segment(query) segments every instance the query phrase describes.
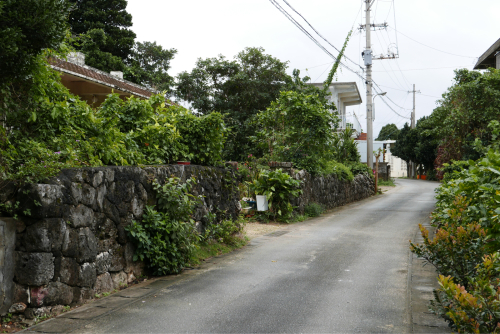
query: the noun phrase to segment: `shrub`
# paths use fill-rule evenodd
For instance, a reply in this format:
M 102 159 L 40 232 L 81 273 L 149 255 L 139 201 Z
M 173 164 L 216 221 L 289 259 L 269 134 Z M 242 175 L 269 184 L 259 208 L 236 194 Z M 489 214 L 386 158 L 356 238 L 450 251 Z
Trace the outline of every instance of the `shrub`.
M 452 160 L 451 164 L 445 163 L 442 165 L 444 166 L 439 169 L 439 172 L 441 172 L 443 176 L 443 182 L 448 182 L 461 177 L 461 171 L 466 170 L 469 168 L 469 162 L 467 161 L 456 161 Z
M 332 161 L 327 161 L 325 164 L 324 170 L 322 174 L 325 175 L 336 175 L 339 180 L 347 181 L 351 181 L 355 178 L 354 177 L 350 169 L 343 164 L 338 162 Z
M 453 277 L 440 275 L 438 280 L 440 288 L 434 292 L 435 299 L 431 304 L 431 310 L 436 314 L 444 318 L 449 322 L 451 327 L 461 333 L 500 333 L 500 256 L 498 252 L 490 255 L 485 256 L 482 262 L 478 265 L 477 272 L 477 276 L 470 279 L 469 289 L 467 289 L 463 286 L 454 282 Z
M 373 171 L 367 164 L 359 162 L 350 161 L 344 164 L 350 169 L 350 170 L 354 177 L 360 174 L 361 174 L 372 177 L 373 178 L 374 177 L 373 172 Z
M 304 209 L 304 214 L 310 217 L 316 217 L 320 215 L 325 211 L 323 206 L 320 204 L 316 203 L 312 202 L 314 203 L 309 203 Z
M 116 94 L 110 94 L 99 108 L 93 108 L 76 96 L 72 95 L 62 84 L 59 74 L 50 67 L 47 61 L 47 56 L 58 56 L 47 51 L 37 58 L 36 67 L 29 79 L 23 80 L 15 84 L 7 82 L 2 89 L 6 96 L 4 103 L 0 107 L 0 114 L 5 115 L 4 125 L 0 131 L 0 175 L 1 179 L 16 180 L 23 179 L 28 182 L 35 182 L 56 174 L 63 167 L 115 165 L 166 164 L 182 159 L 205 165 L 215 165 L 220 161 L 226 133 L 222 115 L 218 113 L 198 117 L 188 110 L 176 105 L 169 105 L 161 94 L 155 95 L 146 101 L 133 97 L 123 100 Z M 46 157 L 55 152 L 59 152 L 57 156 Z M 46 167 L 47 161 L 51 161 L 50 167 Z M 25 166 L 31 166 L 28 172 Z
M 236 240 L 232 237 L 237 233 L 241 231 L 244 225 L 244 221 L 245 220 L 241 219 L 235 222 L 229 219 L 223 220 L 217 223 L 215 221 L 215 215 L 211 215 L 208 219 L 210 222 L 206 229 L 203 237 L 203 241 L 210 241 L 212 240 L 230 245 L 234 244 Z
M 302 191 L 299 189 L 300 181 L 294 179 L 289 175 L 285 173 L 280 169 L 272 170 L 273 171 L 262 170 L 257 178 L 252 182 L 251 187 L 255 192 L 256 195 L 266 195 L 269 203 L 269 217 L 282 221 L 288 222 L 292 217 L 293 207 L 290 202 L 290 197 L 298 197 Z
M 171 178 L 163 185 L 153 182 L 153 188 L 156 192 L 158 211 L 153 207 L 147 206 L 141 223 L 133 221 L 126 229 L 129 235 L 137 246 L 133 259 L 145 261 L 149 268 L 153 270 L 153 275 L 162 275 L 180 272 L 190 258 L 196 247 L 196 243 L 199 238 L 192 216 L 195 206 L 199 203 L 199 199 L 189 193 L 194 179 L 189 179 L 185 184 L 180 184 L 178 178 Z
M 442 228 L 438 229 L 434 239 L 430 240 L 428 236 L 429 231 L 420 224 L 420 228 L 424 241 L 424 245 L 420 245 L 411 243 L 410 249 L 419 257 L 423 258 L 430 263 L 435 266 L 438 272 L 443 275 L 451 275 L 458 283 L 467 287 L 469 277 L 474 275 L 477 266 L 486 252 L 486 234 L 479 224 L 469 224 L 463 227 L 458 225 L 446 223 Z
M 336 126 L 340 119 L 330 110 L 335 110 L 335 106 L 329 104 L 324 97 L 324 92 L 319 90 L 311 94 L 304 90 L 298 92 L 292 91 L 283 91 L 275 102 L 274 100 L 267 109 L 258 113 L 254 118 L 257 131 L 254 141 L 265 151 L 268 158 L 273 161 L 282 161 L 293 162 L 297 168 L 304 169 L 313 174 L 321 174 L 323 158 L 325 156 L 331 157 L 334 137 L 332 126 Z

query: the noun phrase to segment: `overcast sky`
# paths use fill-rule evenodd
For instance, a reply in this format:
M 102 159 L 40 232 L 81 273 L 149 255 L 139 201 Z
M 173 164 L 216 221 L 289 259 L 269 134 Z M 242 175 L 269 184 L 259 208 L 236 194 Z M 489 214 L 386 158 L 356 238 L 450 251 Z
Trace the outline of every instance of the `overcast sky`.
M 388 102 L 398 113 L 409 117 L 412 106 L 412 95 L 407 93 L 414 83 L 421 92 L 416 98 L 416 118 L 429 115 L 436 105 L 436 101 L 453 82 L 453 69 L 464 68 L 472 69 L 478 57 L 500 37 L 500 0 L 376 0 L 372 12 L 372 22 L 379 23 L 388 22 L 389 29 L 372 32 L 372 47 L 375 54 L 385 53 L 389 45 L 392 51 L 399 50 L 399 60 L 375 60 L 373 67 L 373 78 L 403 110 Z M 230 59 L 246 47 L 263 47 L 267 53 L 284 61 L 289 61 L 289 74 L 295 68 L 300 69 L 302 75 L 309 75 L 314 82 L 324 82 L 333 60 L 293 24 L 267 0 L 189 0 L 175 1 L 153 0 L 129 0 L 127 11 L 133 15 L 133 28 L 139 41 L 155 41 L 165 48 L 174 48 L 179 51 L 171 64 L 170 74 L 174 76 L 183 71 L 191 71 L 198 58 L 216 57 L 219 53 Z M 354 31 L 345 55 L 362 66 L 361 52 L 365 45 L 365 34 L 357 29 L 365 18 L 364 2 L 360 0 L 287 0 L 289 4 L 299 12 L 331 43 L 340 50 L 349 30 L 354 27 Z M 400 129 L 408 119 L 399 117 L 376 97 L 375 137 L 383 125 L 394 122 Z M 364 102 L 366 98 L 366 89 L 361 79 L 345 69 L 338 73 L 338 81 L 356 81 Z M 348 108 L 347 113 L 355 112 L 363 126 L 366 130 L 366 108 L 364 104 Z M 313 34 L 334 56 L 339 53 Z M 300 17 L 293 15 L 306 29 L 313 32 Z M 294 12 L 281 0 L 277 0 L 290 13 Z M 344 63 L 354 69 L 356 65 L 344 60 Z

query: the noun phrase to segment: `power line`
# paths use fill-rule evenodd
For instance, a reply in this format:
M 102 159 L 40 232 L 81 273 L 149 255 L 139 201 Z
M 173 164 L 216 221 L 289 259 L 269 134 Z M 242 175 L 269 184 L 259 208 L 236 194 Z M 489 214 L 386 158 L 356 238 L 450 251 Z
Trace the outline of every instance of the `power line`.
M 322 45 L 298 22 L 294 18 L 275 0 L 268 0 L 298 28 L 320 48 L 332 58 L 337 61 L 337 58 Z M 387 96 L 381 96 L 382 101 L 387 105 L 387 107 L 400 117 L 407 118 L 403 116 L 394 110 L 387 102 L 384 98 L 386 98 L 401 109 L 405 110 L 399 106 Z M 356 71 L 351 68 L 340 61 L 339 64 L 342 67 L 346 69 L 354 74 L 364 81 L 366 81 L 366 78 Z M 333 46 L 332 44 L 327 41 L 323 36 L 322 38 L 326 41 Z M 372 80 L 373 83 L 378 86 L 376 82 Z M 313 27 L 313 29 L 317 34 L 317 32 Z M 308 23 L 311 28 L 312 26 Z
M 429 70 L 436 70 L 445 69 L 456 68 L 471 67 L 474 65 L 465 65 L 464 66 L 460 66 L 442 67 L 426 68 L 408 69 L 404 69 L 399 71 L 412 71 Z M 389 72 L 387 71 L 372 71 L 375 72 Z M 396 72 L 395 70 L 394 72 Z
M 380 63 L 384 69 L 384 72 L 388 72 L 389 75 L 391 79 L 395 84 L 400 86 L 401 87 L 405 87 L 401 83 L 397 77 L 398 76 L 394 76 L 394 77 L 397 81 L 397 84 L 394 80 L 389 72 L 394 72 L 392 69 L 392 65 L 391 67 L 390 62 L 388 62 L 389 68 L 390 66 L 391 71 L 387 71 L 384 65 L 383 66 L 383 62 Z M 375 31 L 375 35 L 381 44 L 383 44 L 381 40 L 377 31 Z M 387 48 L 389 49 L 389 44 L 387 44 Z M 376 71 L 372 71 L 372 73 L 374 72 Z M 385 38 L 384 41 L 385 43 Z
M 446 51 L 440 50 L 436 48 L 429 46 L 414 39 L 399 31 L 394 28 L 388 27 L 394 30 L 395 32 L 400 34 L 417 43 L 434 50 L 447 54 L 460 57 L 476 59 L 477 57 L 466 56 L 462 55 L 454 54 Z
M 296 10 L 285 0 L 282 1 L 287 4 L 291 9 L 305 21 L 313 31 L 338 52 L 340 53 L 340 50 L 338 49 L 332 44 L 324 37 L 305 19 L 303 15 L 302 15 Z M 357 63 L 352 60 L 346 56 L 344 54 L 344 58 L 350 61 L 361 69 L 363 70 L 363 67 L 362 67 Z
M 382 98 L 382 100 L 390 110 L 394 112 L 394 113 L 402 118 L 404 118 L 411 119 L 408 117 L 406 117 L 400 114 L 393 109 L 387 102 L 384 98 Z M 383 96 L 386 97 L 392 102 L 392 103 L 400 108 L 400 109 L 405 110 L 405 109 L 399 106 L 394 102 L 386 96 Z M 381 93 L 382 91 L 381 89 L 380 92 L 375 88 L 375 90 L 377 93 Z

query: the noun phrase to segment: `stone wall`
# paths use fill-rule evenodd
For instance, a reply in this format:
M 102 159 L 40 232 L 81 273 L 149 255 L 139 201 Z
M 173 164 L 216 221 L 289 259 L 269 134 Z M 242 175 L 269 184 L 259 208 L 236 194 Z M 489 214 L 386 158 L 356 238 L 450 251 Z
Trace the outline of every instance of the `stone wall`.
M 133 261 L 134 246 L 129 242 L 124 228 L 134 220 L 140 220 L 145 206 L 155 204 L 151 181 L 156 179 L 162 183 L 170 176 L 177 176 L 183 181 L 192 176 L 197 177 L 197 184 L 193 190 L 193 195 L 203 195 L 203 205 L 197 208 L 195 216 L 199 229 L 203 229 L 205 222 L 203 217 L 209 212 L 217 214 L 219 219 L 232 217 L 236 218 L 240 210 L 236 176 L 233 170 L 213 167 L 171 165 L 167 166 L 137 167 L 129 166 L 95 168 L 65 169 L 57 176 L 44 183 L 32 184 L 9 194 L 10 201 L 20 201 L 20 212 L 29 209 L 32 214 L 18 218 L 15 242 L 13 302 L 27 304 L 26 314 L 34 313 L 36 308 L 81 303 L 99 293 L 110 291 L 130 282 L 143 273 L 144 265 Z
M 16 221 L 12 218 L 0 218 L 0 314 L 6 314 L 12 303 L 14 283 L 13 285 L 14 271 L 14 260 L 13 262 L 15 246 L 16 226 Z
M 155 199 L 151 182 L 156 179 L 162 183 L 171 176 L 177 176 L 183 181 L 192 176 L 198 178 L 192 194 L 203 196 L 203 204 L 197 208 L 194 217 L 201 231 L 205 226 L 204 218 L 208 212 L 215 213 L 219 219 L 237 217 L 240 209 L 237 183 L 238 179 L 234 169 L 196 166 L 169 165 L 165 166 L 133 167 L 134 166 L 65 169 L 57 176 L 43 183 L 31 184 L 19 189 L 9 185 L 3 186 L 0 201 L 20 202 L 19 219 L 15 221 L 10 218 L 0 220 L 11 222 L 8 230 L 0 225 L 0 233 L 15 233 L 15 238 L 4 234 L 0 240 L 0 268 L 3 274 L 0 278 L 0 288 L 12 294 L 2 294 L 3 304 L 16 303 L 14 310 L 22 310 L 27 317 L 46 314 L 59 309 L 63 305 L 81 303 L 101 293 L 110 291 L 130 282 L 143 273 L 144 267 L 142 263 L 132 261 L 134 246 L 129 242 L 124 228 L 134 220 L 140 220 L 146 205 L 155 205 Z M 339 181 L 335 176 L 323 177 L 314 177 L 303 171 L 291 172 L 294 178 L 302 180 L 303 194 L 293 202 L 302 212 L 308 203 L 317 202 L 329 209 L 371 196 L 375 192 L 372 178 L 359 175 L 351 182 Z M 1 252 L 10 241 L 10 253 Z M 11 270 L 4 269 L 7 263 L 11 264 Z M 28 209 L 31 215 L 21 216 Z M 5 313 L 6 305 L 0 313 Z
M 315 202 L 323 205 L 326 209 L 330 209 L 372 196 L 374 193 L 374 180 L 370 177 L 361 174 L 356 176 L 352 182 L 338 180 L 336 176 L 332 175 L 324 177 L 314 176 L 304 171 L 292 172 L 293 179 L 302 180 L 302 194 L 297 198 L 292 201 L 293 205 L 298 207 L 298 211 L 303 213 L 304 207 L 311 203 Z

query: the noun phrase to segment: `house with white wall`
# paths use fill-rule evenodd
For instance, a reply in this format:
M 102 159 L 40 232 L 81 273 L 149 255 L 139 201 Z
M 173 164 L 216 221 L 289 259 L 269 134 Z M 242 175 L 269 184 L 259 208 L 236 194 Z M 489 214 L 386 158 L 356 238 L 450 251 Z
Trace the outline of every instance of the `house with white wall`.
M 373 149 L 375 152 L 381 149 L 385 149 L 386 153 L 379 158 L 379 162 L 387 162 L 390 167 L 390 177 L 407 177 L 407 169 L 405 161 L 396 156 L 392 155 L 391 150 L 391 146 L 395 144 L 396 140 L 386 140 L 384 141 L 373 141 Z M 356 140 L 358 151 L 360 154 L 362 163 L 367 163 L 367 146 L 366 133 L 362 133 Z M 374 164 L 375 164 L 376 158 L 374 154 L 373 157 Z
M 343 130 L 349 127 L 355 130 L 355 136 L 357 137 L 362 131 L 361 125 L 353 110 L 347 110 L 347 107 L 361 104 L 362 102 L 361 96 L 358 88 L 356 82 L 335 82 L 330 84 L 329 89 L 330 93 L 329 98 L 329 102 L 334 103 L 337 108 L 338 117 L 340 117 L 339 130 Z M 323 88 L 323 83 L 312 83 L 310 84 L 321 89 Z

